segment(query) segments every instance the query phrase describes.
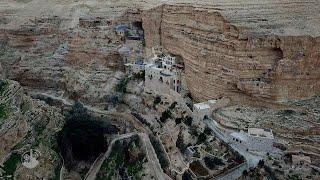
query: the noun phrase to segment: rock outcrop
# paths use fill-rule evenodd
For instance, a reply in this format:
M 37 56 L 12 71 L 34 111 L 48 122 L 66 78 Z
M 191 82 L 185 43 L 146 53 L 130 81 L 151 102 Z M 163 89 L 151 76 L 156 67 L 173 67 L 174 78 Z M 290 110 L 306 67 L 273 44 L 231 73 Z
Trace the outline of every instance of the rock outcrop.
M 260 17 L 254 20 L 252 19 L 257 12 L 253 13 L 249 7 L 241 6 L 249 12 L 248 16 L 234 17 L 230 15 L 238 10 L 244 11 L 240 7 L 241 3 L 228 4 L 218 3 L 219 8 L 199 7 L 185 4 L 163 5 L 143 12 L 142 19 L 147 47 L 162 46 L 170 52 L 183 57 L 185 64 L 185 70 L 188 87 L 195 98 L 200 101 L 213 98 L 229 97 L 235 101 L 241 101 L 248 100 L 272 102 L 284 102 L 294 99 L 304 99 L 320 94 L 320 72 L 317 68 L 320 64 L 320 42 L 319 31 L 309 31 L 309 29 L 316 28 L 317 24 L 306 26 L 305 30 L 292 23 L 303 23 L 301 19 L 295 20 L 279 15 L 279 27 L 275 28 L 276 22 L 271 21 L 270 16 L 266 15 L 267 19 Z M 319 16 L 315 18 L 302 24 L 306 24 L 319 21 Z M 313 17 L 312 12 L 301 12 L 301 15 Z M 270 3 L 264 6 L 260 6 L 269 12 Z M 313 6 L 305 2 L 300 2 L 306 6 Z M 286 30 L 293 28 L 292 35 Z M 284 24 L 285 18 L 291 23 Z M 312 5 L 319 7 L 319 2 Z M 275 12 L 281 11 L 275 8 Z M 284 3 L 279 5 L 285 7 Z M 274 14 L 273 18 L 278 17 Z

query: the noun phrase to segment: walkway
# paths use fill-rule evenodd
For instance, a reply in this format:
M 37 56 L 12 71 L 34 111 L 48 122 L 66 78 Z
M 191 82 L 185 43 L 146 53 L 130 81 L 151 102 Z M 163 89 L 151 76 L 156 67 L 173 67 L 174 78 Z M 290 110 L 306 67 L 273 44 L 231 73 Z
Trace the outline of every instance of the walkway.
M 262 157 L 258 156 L 247 151 L 243 149 L 236 144 L 230 143 L 229 140 L 229 135 L 233 132 L 230 130 L 225 129 L 218 124 L 215 120 L 211 119 L 207 119 L 203 122 L 211 129 L 212 129 L 216 136 L 221 140 L 227 144 L 234 150 L 244 157 L 246 160 L 246 162 L 240 165 L 236 168 L 235 169 L 231 169 L 231 171 L 228 171 L 216 179 L 222 179 L 220 180 L 229 179 L 235 179 L 239 178 L 242 174 L 243 171 L 248 169 L 251 167 L 256 167 L 261 159 L 263 159 Z
M 147 134 L 143 133 L 128 133 L 126 134 L 120 135 L 120 136 L 112 140 L 109 146 L 107 151 L 103 154 L 100 155 L 95 161 L 90 168 L 85 178 L 85 180 L 95 180 L 98 173 L 105 159 L 107 159 L 111 152 L 114 144 L 117 140 L 128 138 L 134 135 L 139 135 L 145 147 L 147 157 L 151 166 L 150 168 L 152 169 L 156 177 L 156 179 L 161 180 L 166 180 L 168 179 L 164 174 L 157 157 L 149 138 Z
M 105 154 L 102 154 L 98 157 L 90 168 L 85 178 L 85 180 L 95 180 L 96 178 L 97 173 L 99 172 L 102 165 L 104 161 L 110 154 L 112 150 L 114 143 L 118 140 L 124 139 L 132 136 L 138 134 L 136 133 L 127 133 L 129 134 L 124 134 L 112 140 L 109 146 L 107 152 L 106 150 Z

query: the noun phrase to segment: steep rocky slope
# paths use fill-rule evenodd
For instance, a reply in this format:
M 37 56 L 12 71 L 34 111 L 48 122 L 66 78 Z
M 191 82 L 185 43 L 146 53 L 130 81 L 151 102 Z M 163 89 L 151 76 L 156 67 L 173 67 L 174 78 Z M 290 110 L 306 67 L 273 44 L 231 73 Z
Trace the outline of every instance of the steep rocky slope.
M 303 17 L 310 15 L 310 21 L 303 22 L 311 27 L 300 28 L 291 23 L 301 23 L 302 21 L 283 16 L 283 14 L 267 15 L 265 20 L 257 12 L 253 12 L 248 6 L 241 6 L 241 3 L 227 4 L 223 6 L 218 3 L 217 8 L 200 6 L 193 6 L 188 4 L 170 5 L 163 5 L 144 12 L 142 16 L 143 26 L 145 31 L 147 47 L 162 46 L 172 53 L 184 57 L 188 86 L 195 98 L 199 100 L 228 96 L 237 101 L 245 99 L 264 100 L 272 102 L 282 102 L 292 99 L 300 99 L 309 98 L 320 93 L 320 72 L 316 69 L 320 64 L 320 44 L 319 31 L 311 28 L 317 28 L 318 24 L 308 24 L 319 21 L 319 17 L 313 17 L 313 8 L 308 12 L 300 12 Z M 273 7 L 272 3 L 260 4 L 256 5 L 269 13 L 273 13 L 269 8 Z M 230 15 L 238 9 L 242 11 L 248 10 L 247 14 L 240 17 L 234 17 Z M 276 23 L 270 17 L 275 18 L 280 17 L 278 29 L 273 27 Z M 319 2 L 313 4 L 301 1 L 304 6 L 314 6 L 319 7 Z M 278 4 L 289 9 L 295 7 L 289 3 L 287 8 L 285 4 Z M 287 28 L 293 28 L 296 32 L 291 34 Z M 284 23 L 284 19 L 292 22 Z M 274 12 L 280 11 L 277 7 Z M 244 10 L 241 10 L 240 5 Z
M 95 103 L 111 90 L 113 85 L 122 74 L 123 66 L 122 58 L 117 51 L 119 40 L 115 35 L 113 30 L 108 21 L 102 18 L 90 17 L 89 20 L 83 18 L 78 21 L 83 24 L 79 28 L 71 30 L 65 30 L 61 29 L 61 25 L 67 21 L 61 17 L 55 16 L 41 16 L 32 21 L 13 30 L 3 29 L 1 35 L 1 42 L 4 48 L 0 57 L 6 77 L 18 81 L 24 86 L 29 87 L 30 90 L 38 89 L 44 92 L 51 90 L 55 91 L 59 90 L 65 92 L 65 96 L 71 97 L 73 99 L 80 99 L 89 103 Z
M 56 177 L 55 170 L 56 166 L 59 167 L 59 155 L 55 152 L 56 144 L 55 134 L 61 129 L 64 123 L 64 118 L 61 114 L 59 109 L 51 107 L 41 101 L 32 99 L 24 94 L 21 86 L 17 82 L 6 80 L 0 80 L 0 140 L 1 144 L 0 157 L 0 165 L 1 163 L 0 176 L 13 176 L 19 179 L 29 177 L 33 180 L 35 177 L 52 178 Z M 41 156 L 39 166 L 31 170 L 21 165 L 21 161 L 23 153 L 27 152 L 31 149 L 36 150 L 41 153 Z
M 201 100 L 227 96 L 236 101 L 251 99 L 255 102 L 263 100 L 270 102 L 285 102 L 292 99 L 305 99 L 319 94 L 319 72 L 316 67 L 319 66 L 319 38 L 320 20 L 318 11 L 320 7 L 320 3 L 316 1 L 299 0 L 295 1 L 281 1 L 271 0 L 263 1 L 241 0 L 237 1 L 229 0 L 205 0 L 200 2 L 192 0 L 176 0 L 156 1 L 152 0 L 117 1 L 83 1 L 79 2 L 67 1 L 57 1 L 43 2 L 38 0 L 22 1 L 5 0 L 1 2 L 0 15 L 1 19 L 0 26 L 0 44 L 5 51 L 1 53 L 1 60 L 9 78 L 20 81 L 22 85 L 34 88 L 44 87 L 49 89 L 56 88 L 66 91 L 67 95 L 77 97 L 89 102 L 93 99 L 100 99 L 111 89 L 102 82 L 114 82 L 119 77 L 114 75 L 114 71 L 124 68 L 117 50 L 120 40 L 115 37 L 112 30 L 113 20 L 124 21 L 142 21 L 145 32 L 146 48 L 160 45 L 172 53 L 183 57 L 186 67 L 185 71 L 189 88 L 196 100 Z M 87 89 L 93 86 L 97 91 Z

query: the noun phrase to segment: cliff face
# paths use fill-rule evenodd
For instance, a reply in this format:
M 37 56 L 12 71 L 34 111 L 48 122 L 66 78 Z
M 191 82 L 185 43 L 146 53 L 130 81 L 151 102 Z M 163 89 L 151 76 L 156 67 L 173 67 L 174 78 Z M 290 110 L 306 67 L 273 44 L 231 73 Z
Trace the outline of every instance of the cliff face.
M 320 71 L 316 69 L 320 64 L 320 38 L 303 35 L 292 36 L 282 35 L 278 33 L 253 33 L 252 30 L 242 26 L 236 26 L 234 22 L 230 22 L 218 11 L 199 8 L 187 5 L 163 5 L 143 12 L 142 19 L 146 42 L 148 48 L 161 45 L 171 53 L 182 56 L 185 62 L 185 69 L 188 87 L 194 97 L 198 100 L 203 100 L 227 96 L 236 101 L 241 101 L 246 99 L 261 100 L 272 102 L 283 102 L 294 99 L 303 99 L 320 94 Z
M 117 50 L 120 41 L 116 35 L 110 21 L 103 17 L 88 15 L 88 18 L 78 18 L 80 26 L 74 29 L 64 29 L 61 26 L 71 20 L 57 16 L 50 15 L 38 17 L 28 23 L 21 25 L 15 29 L 0 29 L 0 47 L 3 47 L 0 53 L 0 62 L 7 78 L 15 80 L 20 82 L 22 86 L 27 87 L 32 90 L 51 91 L 64 91 L 66 96 L 73 98 L 82 100 L 89 103 L 95 103 L 101 99 L 107 93 L 112 90 L 113 83 L 117 81 L 118 76 L 122 74 L 120 71 L 124 69 L 123 60 Z M 0 76 L 1 78 L 2 70 Z

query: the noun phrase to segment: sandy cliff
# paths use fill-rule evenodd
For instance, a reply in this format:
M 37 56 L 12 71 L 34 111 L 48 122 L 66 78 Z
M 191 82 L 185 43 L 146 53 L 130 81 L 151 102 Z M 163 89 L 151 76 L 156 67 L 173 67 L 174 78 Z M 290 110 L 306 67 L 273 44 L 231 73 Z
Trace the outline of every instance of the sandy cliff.
M 236 101 L 251 99 L 255 102 L 265 101 L 272 102 L 284 102 L 294 99 L 305 99 L 320 94 L 319 73 L 318 69 L 320 62 L 320 18 L 319 14 L 320 2 L 303 0 L 288 1 L 267 0 L 263 1 L 243 0 L 205 0 L 201 1 L 187 0 L 155 0 L 111 1 L 84 1 L 78 2 L 53 0 L 49 2 L 43 2 L 39 0 L 32 0 L 24 2 L 18 2 L 11 0 L 5 0 L 0 3 L 0 45 L 6 50 L 0 58 L 7 77 L 18 81 L 24 86 L 35 88 L 56 88 L 67 90 L 69 94 L 91 94 L 86 90 L 88 86 L 93 86 L 100 91 L 84 99 L 91 99 L 102 96 L 108 87 L 104 87 L 103 82 L 113 79 L 114 70 L 123 68 L 123 63 L 116 51 L 121 42 L 115 37 L 112 27 L 115 18 L 119 22 L 128 21 L 142 21 L 145 32 L 146 46 L 151 47 L 161 45 L 174 54 L 182 56 L 185 62 L 185 69 L 188 86 L 195 98 L 200 101 L 207 99 L 227 96 Z M 84 79 L 91 83 L 83 84 Z
M 300 18 L 284 25 L 284 19 L 278 19 L 279 27 L 271 31 L 275 22 L 265 22 L 271 20 L 269 16 L 265 16 L 270 19 L 257 19 L 255 25 L 261 27 L 255 29 L 249 21 L 251 17 L 231 17 L 230 15 L 239 4 L 235 3 L 233 9 L 218 9 L 193 6 L 185 4 L 164 5 L 145 11 L 142 16 L 143 26 L 145 31 L 147 48 L 160 45 L 174 54 L 182 56 L 185 62 L 188 86 L 195 98 L 201 100 L 227 96 L 237 101 L 245 99 L 263 100 L 271 102 L 281 102 L 289 100 L 309 98 L 320 93 L 320 72 L 317 68 L 320 64 L 320 40 L 318 31 L 307 31 L 315 27 L 298 29 L 290 25 L 295 21 L 301 24 Z M 290 34 L 286 29 L 295 29 L 294 33 Z M 267 11 L 270 6 L 263 6 Z M 319 22 L 319 17 L 312 19 Z M 248 14 L 253 13 L 248 10 Z

